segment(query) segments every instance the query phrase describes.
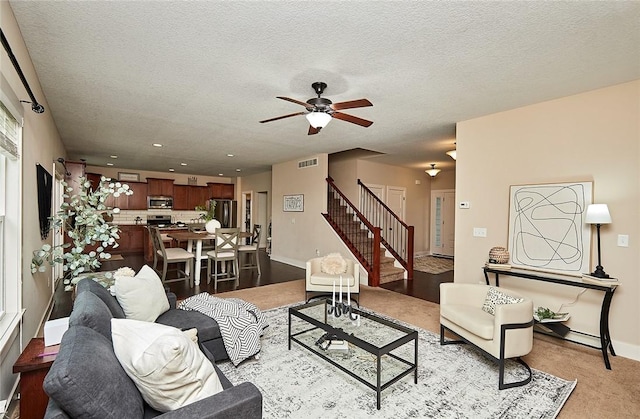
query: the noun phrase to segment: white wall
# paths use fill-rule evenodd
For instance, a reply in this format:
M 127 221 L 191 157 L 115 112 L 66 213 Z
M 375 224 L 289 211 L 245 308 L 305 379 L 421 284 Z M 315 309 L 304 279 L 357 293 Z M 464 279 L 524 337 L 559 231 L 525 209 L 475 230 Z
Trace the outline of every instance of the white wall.
M 457 159 L 456 200 L 471 202 L 471 209 L 456 209 L 456 237 L 455 282 L 477 282 L 483 280 L 481 268 L 492 246 L 507 246 L 509 186 L 516 184 L 551 183 L 569 181 L 593 181 L 593 203 L 608 203 L 613 223 L 603 227 L 601 232 L 603 265 L 607 272 L 620 279 L 620 286 L 613 297 L 610 319 L 611 334 L 616 352 L 623 356 L 640 359 L 640 283 L 638 276 L 640 269 L 640 110 L 640 80 L 457 123 Z M 602 292 L 589 291 L 578 297 L 578 289 L 514 279 L 500 282 L 508 287 L 520 289 L 535 298 L 533 303 L 555 309 L 577 297 L 578 302 L 567 310 L 573 315 L 568 325 L 582 331 L 597 333 Z M 485 227 L 489 231 L 486 238 L 472 237 L 473 227 Z M 629 247 L 617 247 L 618 234 L 627 234 L 630 238 Z M 592 271 L 595 264 L 596 240 L 593 236 Z

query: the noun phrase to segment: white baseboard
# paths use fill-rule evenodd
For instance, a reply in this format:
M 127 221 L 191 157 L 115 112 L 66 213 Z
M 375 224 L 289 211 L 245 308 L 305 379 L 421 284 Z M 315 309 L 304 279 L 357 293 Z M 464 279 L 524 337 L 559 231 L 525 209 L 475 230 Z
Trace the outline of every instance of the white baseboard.
M 271 255 L 271 260 L 291 265 L 298 267 L 302 269 L 306 269 L 306 261 L 301 261 L 284 257 L 274 256 L 276 255 Z
M 640 361 L 640 346 L 614 340 L 612 341 L 613 347 L 616 353 L 616 355 L 631 359 L 633 360 Z

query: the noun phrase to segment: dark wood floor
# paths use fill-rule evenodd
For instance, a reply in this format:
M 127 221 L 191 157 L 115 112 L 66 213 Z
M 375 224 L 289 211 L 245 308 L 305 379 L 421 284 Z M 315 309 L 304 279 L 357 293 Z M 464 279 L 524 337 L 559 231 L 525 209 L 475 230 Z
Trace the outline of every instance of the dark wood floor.
M 239 286 L 235 287 L 234 281 L 218 282 L 218 293 L 239 289 L 249 288 L 301 279 L 305 278 L 305 270 L 294 266 L 274 261 L 262 250 L 260 254 L 261 275 L 258 277 L 256 270 L 240 270 Z M 446 272 L 441 274 L 431 274 L 415 271 L 413 281 L 404 280 L 396 281 L 381 285 L 380 287 L 396 292 L 433 302 L 439 303 L 439 284 L 445 282 L 453 282 L 453 271 Z M 179 300 L 203 292 L 214 294 L 213 282 L 206 285 L 206 263 L 201 275 L 202 283 L 197 287 L 189 288 L 184 281 L 165 284 L 176 294 Z M 54 307 L 51 314 L 50 319 L 68 316 L 72 308 L 71 293 L 64 291 L 64 286 L 58 286 L 54 298 Z M 101 270 L 114 270 L 127 265 L 137 272 L 145 262 L 142 253 L 132 255 L 125 255 L 123 260 L 109 261 L 102 264 Z

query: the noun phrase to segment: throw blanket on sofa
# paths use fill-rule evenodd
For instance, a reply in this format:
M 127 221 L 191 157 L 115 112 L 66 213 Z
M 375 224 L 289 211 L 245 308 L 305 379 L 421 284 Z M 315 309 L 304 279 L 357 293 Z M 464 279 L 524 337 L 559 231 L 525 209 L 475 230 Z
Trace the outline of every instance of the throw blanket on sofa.
M 214 319 L 218 323 L 223 341 L 229 358 L 235 366 L 244 360 L 258 353 L 261 349 L 260 338 L 268 325 L 262 312 L 253 304 L 237 298 L 219 298 L 206 293 L 200 293 L 184 300 L 177 306 L 180 309 L 200 312 Z

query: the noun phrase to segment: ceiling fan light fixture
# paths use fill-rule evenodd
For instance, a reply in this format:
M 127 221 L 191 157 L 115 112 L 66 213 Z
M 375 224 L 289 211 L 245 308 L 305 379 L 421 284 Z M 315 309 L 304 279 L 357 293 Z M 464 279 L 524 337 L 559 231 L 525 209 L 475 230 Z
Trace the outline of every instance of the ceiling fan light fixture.
M 306 117 L 310 125 L 314 128 L 323 128 L 329 123 L 332 118 L 330 114 L 325 112 L 314 111 L 307 114 L 306 113 Z
M 450 156 L 453 160 L 456 160 L 456 151 L 458 151 L 454 149 L 454 150 L 447 151 L 446 154 Z
M 432 177 L 435 177 L 441 170 L 435 168 L 435 164 L 431 164 L 431 169 L 430 169 L 424 171 Z

